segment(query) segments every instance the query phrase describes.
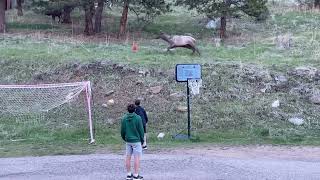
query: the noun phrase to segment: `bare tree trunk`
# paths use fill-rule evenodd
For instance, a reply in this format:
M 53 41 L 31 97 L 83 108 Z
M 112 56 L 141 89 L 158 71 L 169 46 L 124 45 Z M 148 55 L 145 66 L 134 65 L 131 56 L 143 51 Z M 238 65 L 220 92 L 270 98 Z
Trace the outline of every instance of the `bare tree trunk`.
M 4 0 L 0 0 L 0 33 L 5 33 L 6 26 L 5 25 L 5 17 L 6 1 Z
M 23 16 L 22 2 L 23 4 L 24 2 L 24 0 L 17 0 L 17 8 L 16 6 L 17 10 L 17 15 L 19 16 Z
M 225 39 L 226 37 L 226 23 L 227 25 L 226 17 L 224 16 L 222 17 L 221 18 L 221 23 L 220 32 L 220 36 L 221 40 Z
M 128 11 L 129 9 L 129 0 L 126 0 L 124 3 L 124 5 L 121 19 L 120 24 L 120 30 L 118 35 L 118 39 L 119 38 L 125 35 L 127 26 Z
M 96 33 L 100 33 L 101 31 L 101 27 L 102 15 L 104 7 L 104 0 L 98 0 L 98 6 L 96 10 L 95 19 L 95 31 Z
M 320 0 L 315 0 L 314 5 L 314 7 L 320 9 Z
M 11 5 L 11 0 L 2 0 L 5 1 L 5 10 L 8 10 L 12 8 Z
M 63 8 L 62 19 L 62 23 L 67 24 L 73 23 L 72 22 L 71 17 L 71 13 L 73 9 L 73 7 L 71 6 L 64 6 Z
M 84 33 L 89 36 L 92 35 L 94 35 L 93 21 L 94 11 L 94 5 L 93 0 L 92 2 L 88 2 L 84 5 L 85 15 L 85 28 Z

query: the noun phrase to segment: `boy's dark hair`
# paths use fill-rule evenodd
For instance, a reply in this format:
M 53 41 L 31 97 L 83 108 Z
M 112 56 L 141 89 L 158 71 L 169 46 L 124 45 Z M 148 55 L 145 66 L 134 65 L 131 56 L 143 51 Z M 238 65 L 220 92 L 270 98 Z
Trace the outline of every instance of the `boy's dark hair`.
M 140 100 L 138 98 L 136 101 L 135 99 L 135 104 L 136 106 L 140 106 Z
M 129 104 L 127 107 L 128 112 L 131 113 L 135 112 L 135 108 L 136 108 L 134 104 Z

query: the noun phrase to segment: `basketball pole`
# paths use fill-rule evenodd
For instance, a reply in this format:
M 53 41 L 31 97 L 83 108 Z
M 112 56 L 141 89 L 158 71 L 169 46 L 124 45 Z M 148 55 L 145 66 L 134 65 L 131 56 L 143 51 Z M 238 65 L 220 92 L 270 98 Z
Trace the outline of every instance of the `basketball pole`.
M 201 65 L 199 64 L 176 64 L 175 73 L 176 78 L 175 76 L 177 82 L 187 82 L 187 116 L 188 124 L 187 128 L 188 130 L 187 135 L 185 134 L 181 134 L 185 129 L 179 133 L 174 136 L 175 139 L 182 139 L 184 140 L 189 139 L 190 141 L 191 137 L 191 117 L 190 100 L 191 96 L 190 94 L 194 91 L 190 92 L 190 89 L 193 90 L 192 88 L 200 88 L 198 87 L 189 87 L 189 83 L 190 85 L 194 85 L 187 81 L 190 80 L 194 80 L 201 79 Z
M 190 139 L 191 135 L 190 130 L 191 132 L 191 121 L 190 106 L 190 92 L 189 83 L 187 79 L 187 104 L 188 116 L 187 114 L 188 120 L 188 139 Z

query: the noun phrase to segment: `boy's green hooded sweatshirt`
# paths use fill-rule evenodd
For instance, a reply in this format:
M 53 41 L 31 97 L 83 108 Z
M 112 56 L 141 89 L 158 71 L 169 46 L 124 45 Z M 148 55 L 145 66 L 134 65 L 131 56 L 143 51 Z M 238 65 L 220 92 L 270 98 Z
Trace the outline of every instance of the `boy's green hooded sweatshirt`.
M 141 117 L 135 113 L 128 113 L 123 117 L 121 125 L 121 136 L 123 140 L 129 143 L 135 143 L 139 142 L 143 143 L 144 139 L 144 132 Z

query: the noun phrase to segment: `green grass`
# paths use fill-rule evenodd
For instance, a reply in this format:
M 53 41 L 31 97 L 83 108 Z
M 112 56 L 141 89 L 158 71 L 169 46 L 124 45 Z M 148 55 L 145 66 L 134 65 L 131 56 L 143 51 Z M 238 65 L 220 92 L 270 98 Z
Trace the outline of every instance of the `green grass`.
M 57 131 L 52 134 L 41 132 L 36 133 L 34 130 L 33 135 L 22 140 L 14 141 L 14 139 L 1 141 L 0 157 L 25 156 L 59 155 L 66 154 L 86 154 L 98 152 L 109 152 L 120 153 L 123 149 L 124 145 L 118 130 L 113 130 L 107 127 L 100 126 L 96 131 L 96 144 L 89 145 L 87 139 L 87 129 L 83 129 L 74 131 Z M 275 137 L 267 135 L 265 129 L 254 129 L 251 133 L 244 129 L 235 130 L 225 129 L 218 129 L 202 132 L 197 132 L 191 131 L 192 135 L 190 140 L 177 140 L 172 137 L 176 134 L 170 133 L 166 134 L 165 138 L 161 140 L 156 139 L 157 133 L 149 133 L 149 140 L 150 152 L 162 150 L 167 150 L 172 148 L 183 147 L 181 148 L 214 144 L 219 145 L 259 145 L 263 144 L 280 145 L 295 145 L 293 146 L 307 145 L 320 146 L 320 136 L 308 136 L 304 135 L 284 136 Z M 41 134 L 41 138 L 33 139 L 31 137 L 37 136 Z M 315 133 L 319 134 L 319 130 Z
M 254 63 L 268 66 L 272 65 L 287 66 L 296 66 L 309 65 L 319 67 L 319 53 L 315 52 L 319 49 L 317 47 L 309 48 L 304 51 L 300 51 L 300 47 L 295 47 L 291 50 L 287 51 L 282 50 L 278 50 L 272 45 L 260 42 L 248 44 L 246 47 L 231 47 L 233 46 L 215 47 L 209 43 L 204 42 L 199 44 L 199 48 L 202 53 L 202 56 L 192 55 L 190 50 L 182 49 L 177 49 L 172 52 L 166 52 L 166 44 L 161 41 L 141 41 L 138 54 L 131 51 L 131 44 L 123 44 L 119 43 L 107 44 L 103 43 L 99 44 L 89 43 L 69 43 L 67 38 L 62 42 L 47 39 L 37 40 L 30 38 L 0 37 L 0 59 L 35 61 L 60 62 L 76 61 L 87 62 L 97 59 L 104 59 L 116 62 L 150 67 L 151 66 L 160 66 L 164 68 L 169 68 L 178 63 L 201 63 L 226 62 L 231 62 Z
M 23 30 L 21 29 L 32 30 L 48 30 L 57 29 L 60 27 L 55 25 L 49 24 L 30 24 L 26 23 L 10 22 L 12 23 L 8 23 L 7 26 L 9 30 L 12 29 L 19 29 Z

